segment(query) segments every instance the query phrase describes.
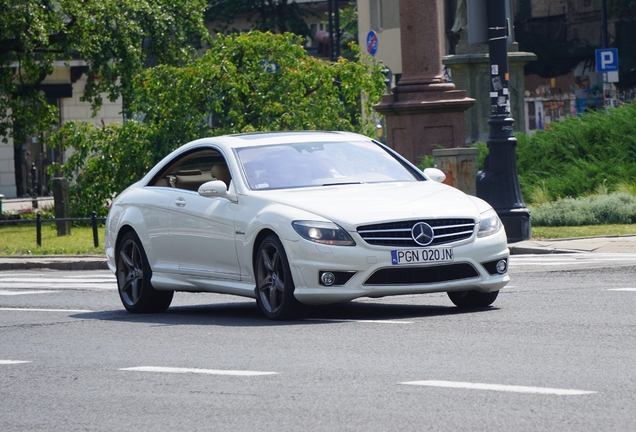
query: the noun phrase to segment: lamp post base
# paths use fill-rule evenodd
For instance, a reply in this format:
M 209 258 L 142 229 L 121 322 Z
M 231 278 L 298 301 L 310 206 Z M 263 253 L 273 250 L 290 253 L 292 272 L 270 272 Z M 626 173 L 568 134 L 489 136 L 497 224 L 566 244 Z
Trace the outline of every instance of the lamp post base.
M 500 210 L 496 210 L 505 228 L 508 240 L 508 243 L 514 243 L 530 239 L 531 237 L 531 230 L 530 213 L 527 208 L 518 208 L 520 209 Z

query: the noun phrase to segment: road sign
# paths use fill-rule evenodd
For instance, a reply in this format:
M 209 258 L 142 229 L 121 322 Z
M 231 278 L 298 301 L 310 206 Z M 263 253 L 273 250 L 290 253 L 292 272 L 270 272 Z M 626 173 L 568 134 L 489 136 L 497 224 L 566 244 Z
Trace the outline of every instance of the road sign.
M 599 49 L 595 50 L 596 56 L 596 72 L 618 72 L 618 50 L 615 48 L 610 48 L 608 49 Z
M 378 43 L 377 34 L 374 30 L 370 30 L 367 36 L 367 40 L 366 44 L 368 53 L 372 56 L 373 56 L 377 53 Z

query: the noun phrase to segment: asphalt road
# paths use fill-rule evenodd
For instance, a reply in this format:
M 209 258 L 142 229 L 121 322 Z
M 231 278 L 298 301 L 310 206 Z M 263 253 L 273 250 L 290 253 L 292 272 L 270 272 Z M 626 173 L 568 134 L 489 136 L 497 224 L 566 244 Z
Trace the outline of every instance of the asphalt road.
M 511 267 L 512 284 L 502 292 L 492 308 L 469 312 L 458 311 L 444 294 L 360 300 L 341 305 L 311 309 L 304 320 L 281 323 L 269 322 L 260 316 L 254 301 L 221 295 L 177 293 L 172 307 L 164 314 L 137 316 L 126 313 L 119 302 L 113 277 L 108 271 L 0 271 L 0 431 L 141 431 L 208 430 L 233 431 L 375 431 L 401 430 L 506 431 L 636 431 L 636 283 L 635 256 L 626 254 L 581 254 L 512 257 Z

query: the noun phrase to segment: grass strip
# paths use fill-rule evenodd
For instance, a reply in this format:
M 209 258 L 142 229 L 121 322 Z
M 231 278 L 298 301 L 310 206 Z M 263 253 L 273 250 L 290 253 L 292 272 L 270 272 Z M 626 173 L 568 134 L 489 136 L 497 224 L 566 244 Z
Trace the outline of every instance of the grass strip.
M 91 226 L 72 226 L 71 235 L 63 236 L 57 236 L 57 231 L 55 223 L 43 223 L 41 233 L 43 245 L 37 246 L 36 227 L 34 223 L 15 225 L 0 225 L 0 256 L 23 255 L 105 255 L 104 248 L 104 226 L 98 226 L 98 233 L 99 247 L 94 247 L 93 232 Z
M 0 226 L 0 256 L 25 255 L 104 255 L 104 226 L 98 227 L 99 242 L 100 246 L 96 249 L 93 244 L 93 235 L 91 227 L 83 227 L 73 226 L 71 235 L 58 237 L 56 228 L 54 223 L 48 224 L 42 226 L 42 246 L 38 247 L 36 243 L 36 231 L 35 224 L 10 225 Z M 611 225 L 574 226 L 548 227 L 532 227 L 532 238 L 539 240 L 543 239 L 572 238 L 602 236 L 636 235 L 636 224 L 613 224 Z

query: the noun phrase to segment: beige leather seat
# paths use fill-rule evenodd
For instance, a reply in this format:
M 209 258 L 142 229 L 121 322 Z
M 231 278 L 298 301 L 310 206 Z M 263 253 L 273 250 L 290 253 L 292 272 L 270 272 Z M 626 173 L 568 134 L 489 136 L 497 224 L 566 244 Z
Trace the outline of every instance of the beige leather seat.
M 231 180 L 231 176 L 228 168 L 226 164 L 217 164 L 212 166 L 210 173 L 212 177 L 222 181 L 229 187 Z

